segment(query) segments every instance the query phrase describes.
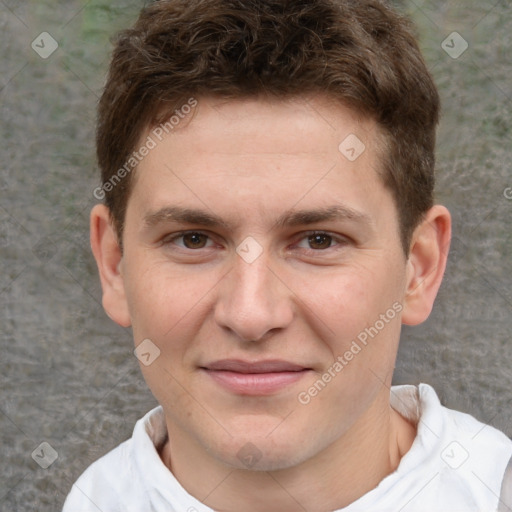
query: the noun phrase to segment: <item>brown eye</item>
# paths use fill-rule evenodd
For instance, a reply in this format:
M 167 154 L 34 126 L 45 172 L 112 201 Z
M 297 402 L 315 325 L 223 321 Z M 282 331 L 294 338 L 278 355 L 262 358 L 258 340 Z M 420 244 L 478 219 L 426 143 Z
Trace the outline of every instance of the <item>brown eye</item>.
M 201 233 L 195 232 L 187 233 L 180 236 L 183 240 L 185 247 L 189 249 L 199 249 L 205 247 L 208 236 Z
M 327 234 L 322 233 L 320 234 L 313 234 L 308 237 L 308 243 L 312 249 L 326 249 L 330 247 L 332 242 L 332 237 Z
M 331 255 L 336 251 L 340 251 L 350 244 L 350 239 L 341 235 L 330 234 L 329 232 L 317 231 L 312 231 L 314 232 L 305 233 L 300 240 L 296 247 L 300 248 L 306 254 L 318 256 L 326 256 Z

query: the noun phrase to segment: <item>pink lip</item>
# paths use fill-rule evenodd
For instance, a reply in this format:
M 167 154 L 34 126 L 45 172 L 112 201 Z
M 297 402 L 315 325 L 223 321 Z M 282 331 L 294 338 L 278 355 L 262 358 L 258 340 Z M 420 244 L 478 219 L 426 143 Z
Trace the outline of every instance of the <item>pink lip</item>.
M 268 395 L 276 392 L 301 379 L 310 369 L 289 362 L 277 360 L 269 360 L 257 362 L 249 362 L 238 360 L 222 360 L 211 363 L 202 368 L 213 380 L 223 387 L 234 393 L 245 395 Z

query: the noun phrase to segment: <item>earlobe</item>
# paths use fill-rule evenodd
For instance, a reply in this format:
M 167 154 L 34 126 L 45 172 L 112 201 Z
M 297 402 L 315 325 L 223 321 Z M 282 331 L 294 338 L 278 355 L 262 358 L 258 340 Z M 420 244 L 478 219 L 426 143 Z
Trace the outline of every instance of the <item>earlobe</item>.
M 90 238 L 91 246 L 98 268 L 103 293 L 102 304 L 108 316 L 121 326 L 126 327 L 131 325 L 130 317 L 125 293 L 124 280 L 121 270 L 122 253 L 117 239 L 117 235 L 111 221 L 108 208 L 103 205 L 97 205 L 92 208 L 90 219 Z
M 427 213 L 421 224 L 415 230 L 412 238 L 410 253 L 407 263 L 406 294 L 404 300 L 404 308 L 402 316 L 402 323 L 409 325 L 416 325 L 425 321 L 431 313 L 434 301 L 437 295 L 445 271 L 451 236 L 451 217 L 449 211 L 443 206 L 435 205 Z

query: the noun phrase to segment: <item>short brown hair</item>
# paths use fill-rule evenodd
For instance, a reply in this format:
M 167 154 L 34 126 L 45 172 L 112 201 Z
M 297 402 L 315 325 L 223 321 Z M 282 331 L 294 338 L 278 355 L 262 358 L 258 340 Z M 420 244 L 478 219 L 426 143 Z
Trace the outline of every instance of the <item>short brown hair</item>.
M 384 184 L 392 191 L 400 219 L 401 242 L 407 256 L 413 230 L 433 203 L 435 134 L 439 113 L 439 95 L 419 50 L 410 22 L 381 0 L 160 0 L 144 8 L 134 26 L 117 34 L 107 82 L 99 104 L 97 132 L 97 155 L 104 185 L 110 181 L 134 149 L 145 129 L 157 125 L 191 97 L 216 95 L 229 99 L 263 95 L 284 98 L 311 93 L 324 93 L 376 121 L 385 136 L 387 149 L 383 157 L 381 173 Z M 105 199 L 121 244 L 125 212 L 134 176 L 125 172 L 125 177 L 113 186 L 105 188 Z

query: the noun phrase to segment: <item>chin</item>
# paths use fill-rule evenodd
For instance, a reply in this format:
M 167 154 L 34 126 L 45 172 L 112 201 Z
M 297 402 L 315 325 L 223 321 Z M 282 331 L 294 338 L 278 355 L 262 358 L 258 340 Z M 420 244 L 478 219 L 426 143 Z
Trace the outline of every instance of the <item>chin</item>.
M 266 429 L 262 434 L 251 429 L 234 436 L 222 446 L 218 446 L 217 456 L 222 462 L 239 470 L 264 471 L 275 471 L 284 470 L 301 464 L 324 447 L 320 445 L 317 450 L 312 444 L 311 437 L 306 445 L 304 436 L 295 435 L 284 430 L 279 435 L 271 433 L 272 429 Z
M 273 451 L 261 450 L 252 443 L 248 442 L 235 454 L 230 453 L 227 460 L 225 458 L 223 462 L 239 470 L 252 471 L 259 471 L 264 472 L 285 470 L 297 466 L 307 458 L 298 457 L 297 448 L 287 453 L 285 450 L 278 454 Z

